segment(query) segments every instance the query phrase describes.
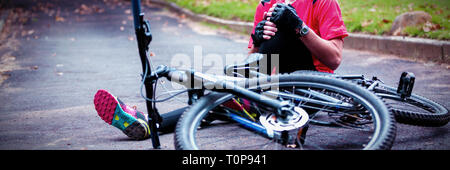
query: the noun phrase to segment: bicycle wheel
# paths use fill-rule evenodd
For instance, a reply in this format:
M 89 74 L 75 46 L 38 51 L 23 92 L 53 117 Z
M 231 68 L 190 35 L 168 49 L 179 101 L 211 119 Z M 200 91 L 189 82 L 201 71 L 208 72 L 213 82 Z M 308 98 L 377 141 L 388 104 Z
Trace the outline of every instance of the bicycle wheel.
M 251 150 L 306 149 L 390 149 L 395 138 L 396 130 L 394 119 L 382 101 L 372 93 L 357 85 L 343 80 L 323 76 L 304 74 L 292 74 L 290 75 L 279 75 L 262 78 L 251 79 L 239 83 L 246 84 L 254 84 L 259 86 L 250 86 L 249 88 L 267 95 L 275 94 L 279 100 L 288 101 L 305 110 L 310 116 L 308 125 L 289 131 L 276 131 L 270 134 L 260 121 L 271 119 L 274 124 L 282 122 L 273 117 L 274 109 L 264 106 L 256 101 L 250 102 L 241 96 L 236 96 L 229 94 L 213 92 L 203 97 L 189 108 L 178 121 L 175 133 L 175 149 L 194 150 L 198 149 L 207 150 L 213 149 L 224 150 L 234 149 L 239 150 Z M 241 107 L 237 109 L 229 106 L 230 101 L 236 103 Z
M 410 97 L 403 99 L 397 94 L 397 90 L 392 87 L 384 85 L 379 86 L 381 87 L 374 88 L 374 92 L 385 101 L 394 115 L 397 122 L 402 123 L 413 125 L 422 126 L 427 126 L 434 127 L 443 126 L 447 124 L 450 119 L 450 115 L 447 109 L 441 105 L 431 100 L 413 93 Z

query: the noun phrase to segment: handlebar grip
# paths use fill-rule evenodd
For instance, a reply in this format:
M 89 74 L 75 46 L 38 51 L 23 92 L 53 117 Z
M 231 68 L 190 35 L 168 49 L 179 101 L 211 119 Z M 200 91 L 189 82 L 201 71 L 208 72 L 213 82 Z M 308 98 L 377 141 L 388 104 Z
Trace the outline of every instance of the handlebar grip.
M 168 73 L 168 77 L 170 80 L 171 81 L 180 82 L 178 83 L 183 83 L 188 82 L 189 78 L 185 71 L 179 71 L 173 70 Z

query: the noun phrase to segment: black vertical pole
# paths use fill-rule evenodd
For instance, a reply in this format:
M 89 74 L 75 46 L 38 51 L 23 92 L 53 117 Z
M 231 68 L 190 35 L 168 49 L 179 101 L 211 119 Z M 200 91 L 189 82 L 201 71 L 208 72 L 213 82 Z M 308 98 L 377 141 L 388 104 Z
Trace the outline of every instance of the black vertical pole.
M 147 58 L 148 46 L 152 38 L 150 31 L 146 32 L 144 25 L 144 16 L 141 12 L 140 4 L 140 0 L 132 0 L 132 7 L 133 11 L 134 25 L 136 33 L 136 37 L 138 44 L 139 53 L 142 65 L 143 72 L 147 71 L 147 75 L 151 75 L 151 70 L 149 62 Z M 146 100 L 147 111 L 148 115 L 148 123 L 150 127 L 150 130 L 153 148 L 156 149 L 160 149 L 160 143 L 158 134 L 157 129 L 157 124 L 160 118 L 159 114 L 153 106 L 151 101 Z M 153 98 L 153 82 L 147 79 L 144 83 L 145 87 L 146 95 L 147 98 Z M 147 76 L 144 73 L 143 76 Z M 151 28 L 146 28 L 149 29 Z

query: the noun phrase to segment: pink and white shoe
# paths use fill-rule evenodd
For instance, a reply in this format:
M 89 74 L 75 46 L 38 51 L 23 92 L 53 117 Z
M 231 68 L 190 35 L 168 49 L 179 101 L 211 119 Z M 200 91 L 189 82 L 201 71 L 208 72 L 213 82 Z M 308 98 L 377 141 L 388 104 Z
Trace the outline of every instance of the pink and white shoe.
M 107 123 L 114 126 L 118 128 L 123 132 L 129 137 L 138 140 L 148 139 L 150 136 L 150 130 L 148 125 L 146 116 L 141 112 L 137 111 L 136 108 L 133 108 L 126 105 L 116 97 L 115 97 L 106 90 L 101 89 L 96 92 L 94 99 L 94 104 L 99 116 Z

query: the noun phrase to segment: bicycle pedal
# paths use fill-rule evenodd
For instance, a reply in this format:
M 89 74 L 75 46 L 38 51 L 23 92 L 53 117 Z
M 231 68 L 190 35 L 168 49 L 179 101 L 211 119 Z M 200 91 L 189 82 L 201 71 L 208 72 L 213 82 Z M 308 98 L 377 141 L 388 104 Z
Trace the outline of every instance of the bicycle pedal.
M 403 72 L 401 75 L 399 82 L 398 89 L 397 87 L 397 92 L 400 96 L 402 99 L 408 97 L 412 96 L 411 95 L 415 80 L 415 76 L 413 73 L 409 72 Z

